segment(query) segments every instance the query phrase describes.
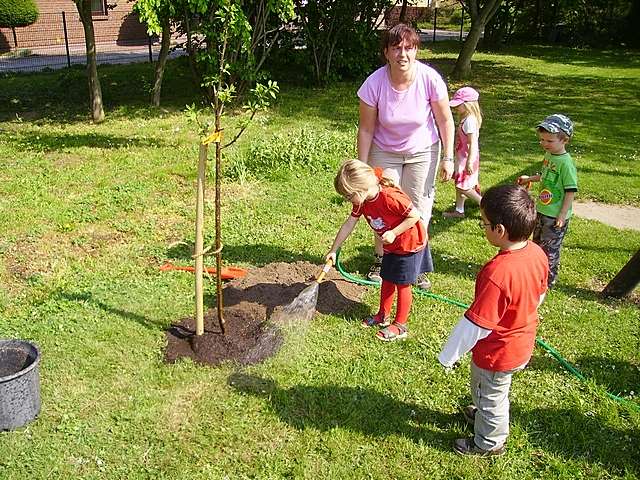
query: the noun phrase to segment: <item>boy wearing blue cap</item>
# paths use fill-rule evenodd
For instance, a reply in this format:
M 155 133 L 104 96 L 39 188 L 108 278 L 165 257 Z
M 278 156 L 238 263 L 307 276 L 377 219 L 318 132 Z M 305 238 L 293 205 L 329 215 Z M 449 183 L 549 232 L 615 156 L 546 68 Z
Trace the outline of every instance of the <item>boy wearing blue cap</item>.
M 537 223 L 533 233 L 533 241 L 539 245 L 547 255 L 549 263 L 548 287 L 553 287 L 558 273 L 561 246 L 568 227 L 569 220 L 572 214 L 572 205 L 575 195 L 578 190 L 577 171 L 574 163 L 566 148 L 573 134 L 573 123 L 567 116 L 560 114 L 554 114 L 547 117 L 536 126 L 540 144 L 545 151 L 541 173 L 533 176 L 524 175 L 519 177 L 517 181 L 519 185 L 526 185 L 532 182 L 541 182 L 536 204 L 537 214 Z

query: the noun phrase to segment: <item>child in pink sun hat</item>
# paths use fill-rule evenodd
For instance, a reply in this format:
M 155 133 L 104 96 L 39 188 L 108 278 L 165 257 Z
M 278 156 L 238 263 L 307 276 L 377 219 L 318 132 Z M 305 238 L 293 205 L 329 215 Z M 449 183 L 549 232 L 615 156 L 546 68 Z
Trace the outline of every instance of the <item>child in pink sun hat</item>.
M 449 104 L 456 113 L 460 120 L 456 130 L 455 163 L 453 178 L 456 188 L 456 198 L 455 209 L 443 213 L 444 218 L 464 218 L 464 202 L 468 198 L 480 205 L 481 198 L 479 184 L 479 132 L 482 122 L 482 115 L 479 103 L 479 93 L 471 87 L 464 87 L 457 90 Z

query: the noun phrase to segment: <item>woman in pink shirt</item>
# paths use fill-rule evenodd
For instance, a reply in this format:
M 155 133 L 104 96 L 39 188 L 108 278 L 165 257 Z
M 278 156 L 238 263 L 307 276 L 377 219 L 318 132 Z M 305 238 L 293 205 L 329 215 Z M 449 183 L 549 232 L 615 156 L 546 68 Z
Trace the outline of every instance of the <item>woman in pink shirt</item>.
M 388 63 L 370 75 L 358 90 L 359 104 L 359 123 L 357 143 L 358 159 L 384 170 L 384 176 L 394 181 L 410 198 L 426 224 L 430 221 L 435 191 L 435 182 L 440 156 L 440 141 L 444 150 L 441 174 L 442 180 L 449 180 L 453 172 L 453 151 L 455 126 L 449 105 L 447 87 L 439 74 L 432 68 L 416 60 L 420 40 L 416 31 L 404 24 L 398 24 L 386 33 L 383 52 Z M 376 238 L 375 251 L 375 261 L 368 275 L 370 279 L 379 281 L 383 249 L 381 242 Z M 430 288 L 430 282 L 424 273 L 415 284 L 424 289 Z M 430 260 L 432 255 L 427 250 L 426 254 Z

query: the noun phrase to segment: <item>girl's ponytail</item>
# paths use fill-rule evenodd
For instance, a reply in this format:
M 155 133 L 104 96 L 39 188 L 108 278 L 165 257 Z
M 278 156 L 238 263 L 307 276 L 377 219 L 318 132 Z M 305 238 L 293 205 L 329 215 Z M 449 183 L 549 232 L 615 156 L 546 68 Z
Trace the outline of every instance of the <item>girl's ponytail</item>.
M 374 173 L 378 180 L 378 182 L 381 186 L 388 187 L 394 187 L 396 186 L 392 179 L 383 176 L 383 169 L 380 167 L 375 167 L 374 169 Z

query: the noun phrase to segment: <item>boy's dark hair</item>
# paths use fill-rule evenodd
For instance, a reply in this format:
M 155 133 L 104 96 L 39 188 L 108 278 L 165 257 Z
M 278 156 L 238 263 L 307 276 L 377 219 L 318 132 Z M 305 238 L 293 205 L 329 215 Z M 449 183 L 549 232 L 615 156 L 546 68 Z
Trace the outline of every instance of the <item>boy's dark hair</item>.
M 532 233 L 536 223 L 536 210 L 535 203 L 526 189 L 518 185 L 512 184 L 493 186 L 483 194 L 480 206 L 490 224 L 491 222 L 492 228 L 499 224 L 503 225 L 507 232 L 509 240 L 513 242 L 525 240 L 529 238 Z

